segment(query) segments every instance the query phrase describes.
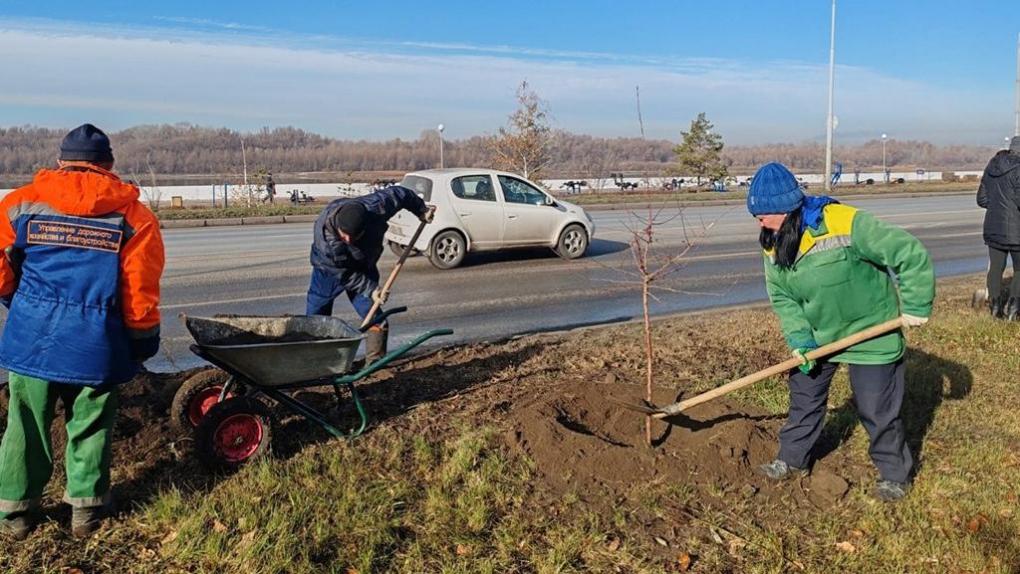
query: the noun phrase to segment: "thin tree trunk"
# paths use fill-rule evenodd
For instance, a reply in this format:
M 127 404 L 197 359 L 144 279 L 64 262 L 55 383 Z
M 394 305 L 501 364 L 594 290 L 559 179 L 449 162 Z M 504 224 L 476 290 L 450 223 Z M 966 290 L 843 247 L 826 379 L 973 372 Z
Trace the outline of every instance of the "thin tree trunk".
M 646 354 L 646 400 L 651 404 L 652 398 L 653 368 L 653 358 L 652 335 L 650 320 L 649 305 L 649 284 L 647 280 L 643 283 L 643 290 L 642 294 L 645 342 Z M 650 448 L 652 445 L 652 417 L 648 414 L 645 421 L 646 441 Z

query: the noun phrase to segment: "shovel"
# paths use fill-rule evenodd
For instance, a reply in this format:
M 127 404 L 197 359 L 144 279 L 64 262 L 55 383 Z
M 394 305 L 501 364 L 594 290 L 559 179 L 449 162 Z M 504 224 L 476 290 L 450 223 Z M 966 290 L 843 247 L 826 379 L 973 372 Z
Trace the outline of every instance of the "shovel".
M 786 372 L 802 364 L 800 358 L 794 357 L 783 362 L 685 400 L 661 407 L 648 404 L 634 404 L 611 399 L 614 402 L 628 409 L 659 419 L 677 415 L 688 409 L 776 375 Z M 901 317 L 877 325 L 805 353 L 807 360 L 815 360 L 830 355 L 864 341 L 895 330 L 903 326 Z
M 366 316 L 361 327 L 363 331 L 372 321 L 383 302 L 387 300 L 392 286 L 396 278 L 420 236 L 428 222 L 423 220 L 420 223 L 408 244 L 399 258 L 397 263 L 390 274 L 380 291 L 380 300 L 375 301 L 370 311 Z

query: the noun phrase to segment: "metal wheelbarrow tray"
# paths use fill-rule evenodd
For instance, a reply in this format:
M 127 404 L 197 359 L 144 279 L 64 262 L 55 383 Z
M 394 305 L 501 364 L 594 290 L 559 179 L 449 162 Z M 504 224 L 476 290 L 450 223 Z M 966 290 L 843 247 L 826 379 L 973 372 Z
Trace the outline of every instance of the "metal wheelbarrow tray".
M 234 371 L 260 386 L 284 387 L 349 372 L 358 348 L 364 335 L 340 319 L 323 316 L 263 317 L 229 316 L 185 317 L 186 326 L 201 350 L 200 354 Z
M 368 328 L 384 321 L 390 315 L 406 311 L 406 307 L 398 307 L 376 315 L 373 321 L 358 330 L 338 318 L 326 316 L 288 316 L 276 317 L 228 315 L 208 317 L 181 316 L 196 342 L 190 348 L 192 352 L 226 372 L 229 377 L 224 384 L 207 377 L 201 388 L 185 383 L 178 391 L 173 403 L 191 412 L 198 406 L 201 415 L 195 427 L 197 452 L 201 461 L 212 468 L 234 469 L 268 451 L 273 427 L 273 416 L 264 402 L 256 399 L 261 394 L 316 423 L 333 436 L 353 438 L 361 434 L 367 426 L 368 417 L 353 383 L 369 376 L 433 337 L 454 334 L 451 329 L 436 329 L 427 332 L 355 372 L 351 371 L 355 354 Z M 361 423 L 346 433 L 329 422 L 324 415 L 283 391 L 322 386 L 331 386 L 338 402 L 343 400 L 341 387 L 347 388 Z M 188 404 L 190 396 L 206 402 Z

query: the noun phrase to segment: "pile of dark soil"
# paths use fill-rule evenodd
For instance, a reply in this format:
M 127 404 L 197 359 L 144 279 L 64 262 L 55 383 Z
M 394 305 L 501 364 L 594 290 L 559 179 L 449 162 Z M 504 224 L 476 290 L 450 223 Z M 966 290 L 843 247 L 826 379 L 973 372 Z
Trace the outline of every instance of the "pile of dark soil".
M 606 397 L 640 403 L 639 387 L 614 383 L 591 383 L 582 385 L 554 386 L 515 406 L 509 416 L 512 425 L 507 435 L 509 442 L 533 460 L 544 487 L 554 494 L 572 493 L 597 507 L 633 497 L 636 485 L 665 484 L 692 486 L 696 497 L 720 492 L 750 495 L 802 490 L 816 506 L 828 506 L 843 497 L 848 489 L 848 480 L 831 471 L 828 463 L 817 466 L 809 479 L 776 484 L 757 473 L 756 468 L 775 456 L 778 430 L 784 418 L 740 405 L 725 399 L 704 404 L 666 422 L 653 421 L 653 448 L 646 445 L 644 417 L 621 407 Z M 658 403 L 669 403 L 674 398 L 664 393 Z

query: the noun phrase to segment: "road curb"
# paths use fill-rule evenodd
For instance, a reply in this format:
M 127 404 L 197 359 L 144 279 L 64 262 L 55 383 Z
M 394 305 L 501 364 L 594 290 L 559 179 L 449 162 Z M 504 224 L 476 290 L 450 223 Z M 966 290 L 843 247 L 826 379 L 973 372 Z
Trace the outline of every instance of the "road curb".
M 165 229 L 277 224 L 288 223 L 307 223 L 316 221 L 318 214 L 298 214 L 294 215 L 262 216 L 236 218 L 178 219 L 160 220 L 160 228 Z M 744 198 L 737 199 L 660 201 L 649 203 L 633 202 L 627 203 L 578 205 L 586 211 L 631 211 L 649 206 L 658 207 L 666 207 L 675 206 L 683 208 L 703 206 L 733 206 L 746 204 Z M 969 195 L 974 192 L 968 191 L 934 191 L 930 192 L 910 192 L 881 194 L 877 193 L 837 195 L 836 199 L 854 200 L 859 199 L 895 199 Z

